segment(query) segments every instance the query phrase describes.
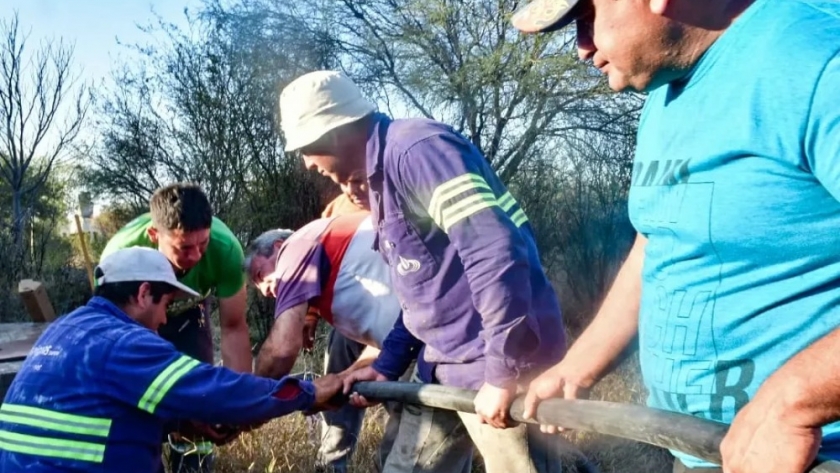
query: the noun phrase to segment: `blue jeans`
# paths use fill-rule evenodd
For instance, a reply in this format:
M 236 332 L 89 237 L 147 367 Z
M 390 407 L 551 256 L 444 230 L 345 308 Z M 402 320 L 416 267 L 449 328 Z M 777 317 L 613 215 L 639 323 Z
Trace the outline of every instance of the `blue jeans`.
M 335 411 L 323 411 L 320 426 L 320 445 L 317 453 L 316 468 L 320 471 L 339 473 L 347 473 L 348 463 L 356 446 L 366 410 L 346 405 Z M 331 328 L 325 359 L 325 373 L 338 373 L 350 367 L 359 357 L 366 345 L 349 339 Z M 376 471 L 381 471 L 386 458 L 392 447 L 399 427 L 402 405 L 398 403 L 383 403 L 387 416 L 383 438 L 378 448 L 375 464 Z M 408 370 L 401 381 L 408 381 L 412 370 Z

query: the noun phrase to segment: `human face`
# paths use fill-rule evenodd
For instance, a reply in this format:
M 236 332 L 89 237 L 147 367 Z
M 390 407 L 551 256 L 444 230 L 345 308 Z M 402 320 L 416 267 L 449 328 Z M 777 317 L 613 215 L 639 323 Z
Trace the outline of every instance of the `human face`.
M 341 190 L 355 205 L 363 209 L 370 210 L 370 207 L 368 191 L 368 182 L 364 172 L 362 171 L 356 171 L 351 173 L 350 178 L 345 182 L 340 183 Z
M 306 169 L 314 170 L 327 177 L 337 184 L 349 182 L 354 174 L 360 172 L 364 173 L 365 165 L 365 156 L 366 138 L 362 135 L 358 135 L 345 129 L 337 129 L 329 133 L 316 142 L 300 150 Z
M 280 275 L 276 268 L 276 262 L 279 249 L 282 245 L 282 242 L 276 242 L 274 252 L 268 256 L 264 256 L 257 254 L 253 256 L 249 270 L 249 278 L 257 289 L 263 296 L 268 297 L 276 298 L 276 288 Z
M 159 327 L 166 323 L 167 319 L 166 310 L 168 306 L 175 298 L 177 293 L 171 293 L 163 295 L 157 303 L 154 300 L 151 290 L 151 285 L 148 283 L 142 283 L 139 289 L 136 304 L 136 313 L 135 320 L 145 327 L 158 332 Z
M 660 85 L 664 74 L 677 65 L 679 29 L 662 14 L 669 0 L 583 0 L 576 20 L 578 53 L 581 60 L 591 60 L 594 66 L 609 77 L 609 87 L 616 91 L 631 89 L 641 92 Z
M 163 231 L 153 228 L 149 228 L 149 236 L 153 243 L 157 244 L 158 250 L 164 254 L 176 270 L 188 271 L 197 265 L 206 251 L 210 240 L 210 229 L 197 230 L 189 232 L 185 232 L 179 229 L 173 230 Z

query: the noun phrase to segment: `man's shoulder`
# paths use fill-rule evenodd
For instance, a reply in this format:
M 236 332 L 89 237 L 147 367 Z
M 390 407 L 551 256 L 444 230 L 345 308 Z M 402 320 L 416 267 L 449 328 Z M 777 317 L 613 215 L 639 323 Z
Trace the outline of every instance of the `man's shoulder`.
M 213 217 L 211 225 L 210 241 L 208 251 L 209 252 L 212 248 L 219 251 L 225 255 L 238 248 L 241 253 L 241 243 L 232 231 L 222 220 L 217 217 Z
M 418 144 L 431 138 L 440 136 L 461 137 L 451 126 L 434 120 L 422 118 L 409 118 L 407 119 L 397 119 L 392 121 L 389 127 L 386 139 L 387 146 L 392 150 L 391 156 L 399 155 Z
M 785 75 L 792 73 L 800 76 L 809 72 L 798 65 L 812 65 L 817 70 L 821 70 L 820 64 L 837 55 L 840 45 L 836 40 L 840 32 L 840 3 L 835 0 L 794 0 L 781 2 L 774 0 L 757 0 L 752 7 L 756 9 L 746 23 L 746 27 L 741 29 L 743 35 L 756 44 L 758 50 L 765 53 L 753 58 L 746 58 L 746 62 L 766 60 L 775 63 L 781 73 Z
M 151 226 L 151 215 L 147 212 L 136 217 L 121 228 L 111 237 L 102 253 L 102 257 L 117 250 L 137 246 L 154 247 L 148 235 L 148 230 Z
M 348 215 L 344 214 L 345 215 L 334 215 L 327 217 L 323 217 L 312 220 L 295 231 L 289 239 L 297 241 L 302 240 L 306 240 L 319 241 L 322 236 L 329 225 L 337 219 L 344 219 Z
M 82 356 L 85 363 L 100 362 L 117 342 L 133 330 L 141 327 L 122 322 L 115 315 L 89 304 L 81 307 L 59 318 L 46 329 L 33 346 L 29 357 L 34 361 L 41 359 L 49 359 L 56 356 L 73 358 L 77 356 Z

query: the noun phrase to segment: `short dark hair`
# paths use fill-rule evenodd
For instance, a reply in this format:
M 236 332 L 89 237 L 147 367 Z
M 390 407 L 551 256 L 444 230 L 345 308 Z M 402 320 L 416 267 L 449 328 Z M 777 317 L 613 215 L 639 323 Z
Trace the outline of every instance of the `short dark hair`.
M 157 189 L 150 199 L 150 209 L 153 226 L 159 230 L 170 231 L 179 229 L 186 232 L 209 229 L 212 223 L 213 212 L 207 196 L 198 185 L 189 183 L 177 183 Z
M 139 291 L 140 286 L 145 282 L 141 281 L 129 281 L 127 282 L 106 283 L 96 287 L 94 291 L 94 295 L 108 300 L 119 307 L 123 307 L 130 302 L 131 297 L 136 297 Z M 154 303 L 159 303 L 164 295 L 178 291 L 178 289 L 166 283 L 157 281 L 150 281 L 152 298 Z

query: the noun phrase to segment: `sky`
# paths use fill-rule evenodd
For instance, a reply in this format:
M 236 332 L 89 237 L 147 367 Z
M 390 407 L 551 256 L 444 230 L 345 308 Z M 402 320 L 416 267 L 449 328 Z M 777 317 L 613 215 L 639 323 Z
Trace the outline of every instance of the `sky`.
M 33 52 L 41 41 L 61 39 L 70 44 L 74 44 L 74 67 L 81 80 L 97 88 L 110 75 L 114 62 L 125 58 L 128 53 L 125 46 L 121 46 L 118 41 L 126 44 L 145 43 L 149 36 L 138 29 L 136 25 L 147 25 L 155 20 L 155 12 L 166 21 L 185 27 L 184 8 L 196 9 L 201 3 L 196 0 L 0 0 L 0 20 L 8 21 L 16 10 L 19 17 L 20 33 L 29 33 L 27 51 Z M 102 207 L 97 203 L 97 211 Z
M 61 38 L 70 43 L 75 43 L 74 63 L 84 79 L 98 85 L 102 79 L 109 76 L 113 59 L 125 53 L 125 47 L 118 44 L 118 40 L 124 43 L 144 42 L 148 37 L 136 25 L 146 25 L 155 20 L 155 12 L 168 22 L 185 25 L 184 8 L 195 9 L 201 2 L 194 0 L 0 0 L 0 18 L 7 19 L 17 10 L 19 16 L 21 31 L 30 33 L 29 42 L 31 47 L 41 40 Z

